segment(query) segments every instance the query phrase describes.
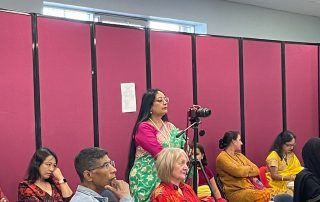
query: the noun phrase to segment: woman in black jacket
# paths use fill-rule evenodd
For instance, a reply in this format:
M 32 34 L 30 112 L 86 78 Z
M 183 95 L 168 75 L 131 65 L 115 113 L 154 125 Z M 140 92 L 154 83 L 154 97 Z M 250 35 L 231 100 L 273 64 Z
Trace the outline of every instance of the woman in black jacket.
M 296 177 L 294 184 L 294 202 L 315 202 L 320 201 L 320 138 L 310 138 L 304 146 L 302 152 L 302 156 L 304 161 L 305 169 L 300 172 Z

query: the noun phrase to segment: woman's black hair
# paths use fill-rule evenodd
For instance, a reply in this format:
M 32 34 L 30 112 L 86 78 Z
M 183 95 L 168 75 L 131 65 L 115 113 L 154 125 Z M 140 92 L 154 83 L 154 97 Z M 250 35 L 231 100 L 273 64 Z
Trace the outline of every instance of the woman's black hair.
M 320 138 L 316 137 L 313 137 L 306 142 L 302 150 L 302 156 L 304 163 L 304 167 L 306 168 L 316 176 L 317 176 L 318 179 L 320 179 Z
M 237 138 L 240 134 L 238 131 L 229 131 L 225 132 L 225 133 L 222 139 L 219 140 L 219 147 L 220 149 L 224 149 L 229 146 L 232 141 L 232 140 L 236 140 Z
M 30 161 L 27 172 L 27 180 L 31 183 L 33 183 L 41 177 L 40 175 L 39 168 L 40 166 L 49 155 L 50 157 L 50 155 L 54 157 L 56 161 L 56 164 L 58 164 L 58 159 L 55 153 L 49 149 L 47 148 L 41 148 L 37 150 L 36 151 Z M 50 180 L 49 178 L 48 180 Z
M 129 181 L 129 179 L 130 171 L 133 166 L 135 159 L 136 148 L 135 139 L 135 135 L 140 124 L 141 123 L 148 120 L 150 118 L 151 114 L 151 110 L 154 100 L 155 102 L 156 94 L 159 92 L 164 92 L 158 89 L 148 89 L 144 94 L 142 98 L 140 109 L 137 119 L 133 128 L 130 146 L 129 154 L 128 159 L 128 163 L 126 171 L 126 180 Z M 168 116 L 164 115 L 162 118 L 163 121 L 168 121 Z
M 285 130 L 280 133 L 275 140 L 270 150 L 270 152 L 273 151 L 278 152 L 276 153 L 280 156 L 281 160 L 284 158 L 283 147 L 283 145 L 287 143 L 288 142 L 293 141 L 291 140 L 296 139 L 296 136 L 291 131 Z
M 207 166 L 208 164 L 207 159 L 203 145 L 202 145 L 199 143 L 197 143 L 196 146 L 196 148 L 198 148 L 200 152 L 203 156 L 202 160 L 201 158 L 201 164 L 202 162 L 203 166 Z M 193 151 L 196 152 L 196 151 L 197 150 Z

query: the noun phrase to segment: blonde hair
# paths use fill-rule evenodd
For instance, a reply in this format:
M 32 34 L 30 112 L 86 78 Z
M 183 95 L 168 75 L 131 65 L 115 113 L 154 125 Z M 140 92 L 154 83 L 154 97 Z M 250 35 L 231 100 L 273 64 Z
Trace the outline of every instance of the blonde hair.
M 166 183 L 170 182 L 175 164 L 179 158 L 184 157 L 188 160 L 188 157 L 184 150 L 183 150 L 179 148 L 164 148 L 158 155 L 156 160 L 156 164 L 155 164 L 158 176 L 161 180 L 161 181 Z

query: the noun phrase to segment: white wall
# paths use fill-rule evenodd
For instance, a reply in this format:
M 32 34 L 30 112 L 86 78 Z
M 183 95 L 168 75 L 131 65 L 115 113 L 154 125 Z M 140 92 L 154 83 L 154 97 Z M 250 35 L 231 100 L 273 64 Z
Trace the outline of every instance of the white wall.
M 26 12 L 31 12 L 40 13 L 42 12 L 43 2 L 42 0 L 22 0 L 24 1 L 18 0 L 0 0 L 0 8 L 12 10 Z
M 320 18 L 262 8 L 254 6 L 245 5 L 218 0 L 127 0 L 50 0 L 53 2 L 81 6 L 112 11 L 136 14 L 148 16 L 162 17 L 185 20 L 207 23 L 208 33 L 215 35 L 236 36 L 280 40 L 307 42 L 320 42 Z M 41 13 L 42 1 L 38 0 L 30 0 L 26 1 L 14 0 L 0 0 L 0 7 L 18 10 L 23 10 L 29 12 L 36 12 Z

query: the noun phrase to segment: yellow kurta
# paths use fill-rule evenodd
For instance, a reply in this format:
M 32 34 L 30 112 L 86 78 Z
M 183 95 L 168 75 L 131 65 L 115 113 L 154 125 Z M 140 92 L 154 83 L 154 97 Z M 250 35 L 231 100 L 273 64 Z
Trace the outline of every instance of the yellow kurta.
M 286 176 L 295 175 L 300 172 L 303 168 L 300 163 L 298 159 L 294 153 L 287 155 L 287 162 L 283 159 L 281 160 L 280 156 L 275 151 L 271 151 L 266 160 L 267 165 L 269 168 L 273 166 L 278 168 L 278 174 L 282 176 Z M 292 190 L 288 189 L 287 185 L 290 181 L 285 181 L 273 180 L 271 177 L 271 173 L 267 171 L 266 175 L 269 182 L 269 184 L 272 188 L 277 189 L 282 193 L 287 193 L 293 195 L 293 194 Z
M 235 156 L 231 156 L 224 151 L 222 151 L 218 156 L 216 162 L 217 168 L 216 170 L 224 186 L 224 190 L 227 196 L 228 202 L 269 202 L 271 197 L 271 190 L 267 189 L 260 190 L 256 189 L 249 179 L 249 177 L 255 176 L 259 176 L 259 170 L 257 166 L 240 153 L 236 153 Z

